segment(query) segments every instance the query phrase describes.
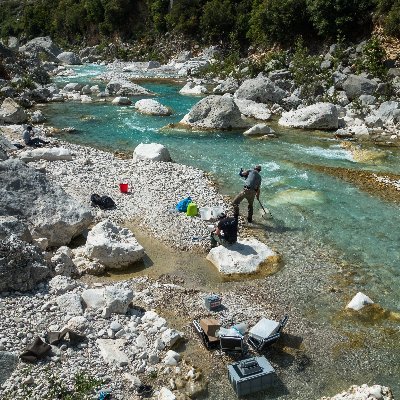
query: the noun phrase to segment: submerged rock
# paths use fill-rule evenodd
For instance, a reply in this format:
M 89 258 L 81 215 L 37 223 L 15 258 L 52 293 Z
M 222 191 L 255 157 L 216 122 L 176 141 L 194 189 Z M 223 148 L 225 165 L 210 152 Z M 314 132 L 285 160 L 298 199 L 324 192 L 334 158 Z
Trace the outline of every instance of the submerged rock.
M 220 273 L 227 275 L 236 274 L 248 274 L 257 273 L 264 264 L 273 264 L 279 261 L 279 255 L 263 243 L 254 238 L 238 240 L 235 244 L 228 246 L 219 246 L 210 250 L 209 254 L 207 256 L 207 260 L 211 261 L 218 269 Z
M 135 149 L 133 155 L 133 160 L 136 161 L 142 160 L 153 161 L 162 161 L 167 162 L 171 161 L 171 157 L 169 152 L 167 148 L 163 145 L 156 143 L 152 143 L 148 144 L 140 143 Z
M 106 93 L 109 95 L 125 96 L 146 95 L 152 95 L 153 93 L 143 87 L 133 83 L 127 80 L 121 79 L 113 79 L 106 85 Z
M 304 189 L 305 190 L 297 189 L 288 189 L 277 193 L 269 202 L 271 205 L 280 206 L 278 205 L 291 204 L 301 206 L 306 205 L 322 203 L 324 202 L 324 197 L 321 192 Z
M 122 96 L 118 96 L 112 100 L 112 104 L 123 105 L 130 105 L 132 104 L 131 100 L 127 97 Z
M 338 129 L 338 112 L 336 106 L 330 103 L 317 103 L 310 106 L 295 110 L 283 113 L 278 123 L 283 126 L 296 128 L 309 129 L 331 130 Z
M 274 134 L 275 132 L 273 129 L 265 124 L 257 124 L 252 127 L 244 132 L 243 135 L 248 136 L 260 136 L 270 134 Z
M 242 118 L 239 109 L 231 95 L 218 96 L 216 95 L 212 95 L 206 97 L 196 104 L 193 107 L 184 117 L 180 122 L 181 124 L 190 126 L 195 128 L 208 129 L 231 129 L 249 127 L 249 122 Z

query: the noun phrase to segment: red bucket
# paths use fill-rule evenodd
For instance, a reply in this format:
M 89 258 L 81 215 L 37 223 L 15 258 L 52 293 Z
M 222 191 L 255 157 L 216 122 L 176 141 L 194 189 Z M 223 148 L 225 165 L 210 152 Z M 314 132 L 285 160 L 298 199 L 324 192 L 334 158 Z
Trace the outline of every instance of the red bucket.
M 120 190 L 120 192 L 123 193 L 127 193 L 128 191 L 128 183 L 121 183 L 119 184 Z

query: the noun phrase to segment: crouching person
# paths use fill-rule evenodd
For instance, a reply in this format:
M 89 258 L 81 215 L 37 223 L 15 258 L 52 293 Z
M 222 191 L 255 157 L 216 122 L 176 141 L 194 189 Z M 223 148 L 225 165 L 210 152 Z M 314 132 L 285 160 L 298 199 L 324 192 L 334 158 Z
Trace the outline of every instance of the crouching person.
M 236 243 L 237 239 L 238 225 L 238 218 L 234 217 L 227 217 L 225 213 L 220 213 L 217 218 L 218 218 L 218 222 L 215 230 L 211 234 L 211 247 L 213 248 L 219 245 L 219 244 L 224 245 L 230 245 Z

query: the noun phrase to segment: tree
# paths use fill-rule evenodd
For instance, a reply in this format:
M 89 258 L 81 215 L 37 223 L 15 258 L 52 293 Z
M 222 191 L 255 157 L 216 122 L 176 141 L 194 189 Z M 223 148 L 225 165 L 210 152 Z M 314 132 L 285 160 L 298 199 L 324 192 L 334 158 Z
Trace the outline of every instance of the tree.
M 374 9 L 374 0 L 306 0 L 307 4 L 307 8 L 314 27 L 320 36 L 325 38 L 334 39 L 339 35 L 343 35 L 348 38 L 355 36 L 363 31 L 370 30 L 372 22 L 372 13 Z

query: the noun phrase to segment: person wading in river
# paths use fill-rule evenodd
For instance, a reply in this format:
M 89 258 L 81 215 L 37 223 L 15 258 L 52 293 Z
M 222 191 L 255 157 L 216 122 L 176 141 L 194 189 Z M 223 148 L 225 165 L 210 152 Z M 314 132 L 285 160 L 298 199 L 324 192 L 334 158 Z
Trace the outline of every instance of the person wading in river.
M 252 222 L 253 214 L 253 206 L 255 196 L 259 200 L 260 193 L 261 181 L 262 179 L 260 173 L 262 166 L 258 165 L 252 170 L 248 170 L 244 171 L 241 168 L 239 175 L 246 179 L 244 184 L 244 188 L 242 192 L 237 195 L 232 202 L 234 210 L 234 217 L 238 219 L 239 213 L 239 205 L 243 199 L 247 199 L 248 203 L 248 212 L 247 219 L 250 224 Z

